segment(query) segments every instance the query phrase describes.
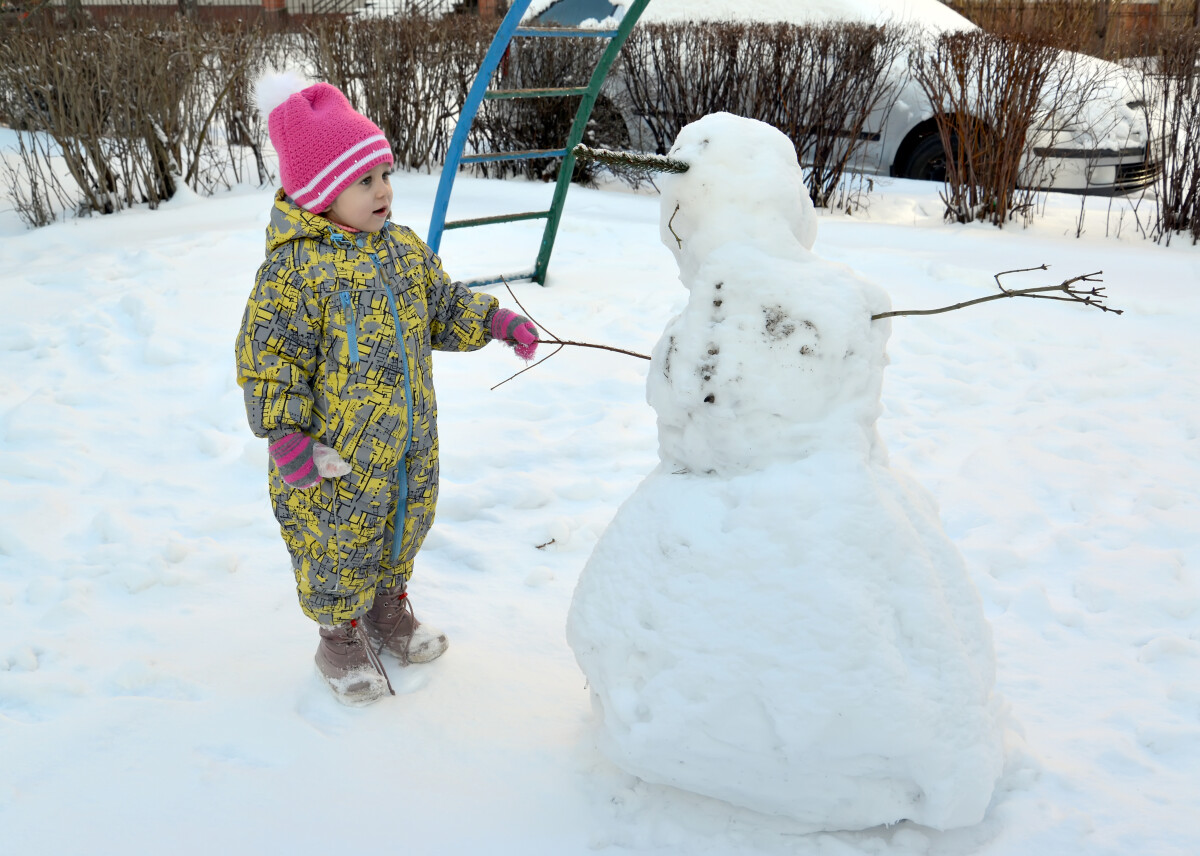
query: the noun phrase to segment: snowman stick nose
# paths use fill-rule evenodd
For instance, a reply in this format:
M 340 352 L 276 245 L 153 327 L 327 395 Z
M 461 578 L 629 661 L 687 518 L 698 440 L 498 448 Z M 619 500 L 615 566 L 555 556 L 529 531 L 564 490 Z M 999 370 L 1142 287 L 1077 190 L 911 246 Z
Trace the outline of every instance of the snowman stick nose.
M 600 162 L 612 166 L 619 166 L 641 172 L 659 172 L 682 173 L 688 171 L 691 165 L 686 162 L 655 154 L 624 152 L 589 147 L 583 144 L 577 144 L 571 151 L 577 160 Z

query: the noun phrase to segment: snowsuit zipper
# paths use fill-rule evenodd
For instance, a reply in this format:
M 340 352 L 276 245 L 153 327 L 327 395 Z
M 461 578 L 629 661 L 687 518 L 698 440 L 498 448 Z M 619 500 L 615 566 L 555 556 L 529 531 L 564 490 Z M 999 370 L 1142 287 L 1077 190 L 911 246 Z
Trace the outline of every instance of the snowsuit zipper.
M 390 554 L 390 562 L 394 565 L 398 560 L 401 552 L 408 494 L 408 483 L 407 460 L 414 430 L 413 421 L 414 413 L 413 400 L 407 355 L 396 299 L 392 289 L 387 282 L 378 255 L 373 252 L 367 252 L 375 266 L 377 275 L 383 282 L 394 323 L 397 347 L 400 353 L 408 428 L 396 472 L 397 486 L 397 500 L 393 518 L 393 538 Z M 358 246 L 362 247 L 361 238 Z
M 348 342 L 349 360 L 351 367 L 357 368 L 359 361 L 359 356 L 357 338 L 357 321 L 352 298 L 349 291 L 341 291 L 341 298 Z

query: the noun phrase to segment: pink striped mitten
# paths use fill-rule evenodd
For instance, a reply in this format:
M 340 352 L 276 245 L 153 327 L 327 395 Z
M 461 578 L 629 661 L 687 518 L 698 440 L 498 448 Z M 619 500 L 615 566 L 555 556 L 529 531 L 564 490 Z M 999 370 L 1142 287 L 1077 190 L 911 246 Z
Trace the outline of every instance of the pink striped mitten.
M 493 338 L 501 340 L 512 347 L 517 356 L 527 361 L 533 358 L 539 339 L 536 329 L 531 321 L 523 316 L 506 309 L 497 309 L 493 315 L 490 324 L 490 331 Z
M 294 488 L 310 488 L 321 481 L 313 455 L 315 442 L 312 438 L 300 432 L 295 432 L 285 436 L 269 446 L 270 457 L 279 469 L 282 478 L 287 485 Z

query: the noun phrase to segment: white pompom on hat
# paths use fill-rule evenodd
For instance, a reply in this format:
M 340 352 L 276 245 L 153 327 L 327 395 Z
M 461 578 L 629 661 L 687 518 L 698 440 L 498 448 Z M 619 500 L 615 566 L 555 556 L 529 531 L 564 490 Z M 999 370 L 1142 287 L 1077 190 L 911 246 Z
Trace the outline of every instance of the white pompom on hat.
M 310 84 L 294 71 L 266 74 L 256 82 L 255 95 L 260 111 L 267 116 L 270 139 L 279 156 L 280 176 L 285 192 L 299 206 L 315 213 L 326 211 L 343 190 L 376 165 L 394 163 L 390 147 L 382 131 L 369 119 L 355 111 L 342 91 L 327 83 Z
M 313 83 L 294 70 L 267 72 L 256 81 L 254 89 L 255 101 L 261 115 L 266 117 L 292 95 L 300 92 Z

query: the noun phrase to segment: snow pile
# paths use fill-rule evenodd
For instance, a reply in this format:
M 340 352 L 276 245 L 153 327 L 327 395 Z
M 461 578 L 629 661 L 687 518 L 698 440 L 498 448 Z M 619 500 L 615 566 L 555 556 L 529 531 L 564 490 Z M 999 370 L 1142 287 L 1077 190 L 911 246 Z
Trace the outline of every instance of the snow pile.
M 784 135 L 762 123 L 718 113 L 684 128 L 670 154 L 691 164 L 689 172 L 662 180 L 661 237 L 676 256 L 690 300 L 654 349 L 647 396 L 658 415 L 661 462 L 622 506 L 580 576 L 569 616 L 567 637 L 588 680 L 601 722 L 600 745 L 621 767 L 649 781 L 669 784 L 825 829 L 861 829 L 906 819 L 944 830 L 981 821 L 1004 763 L 990 632 L 961 556 L 942 530 L 934 503 L 917 485 L 891 471 L 876 429 L 889 323 L 870 319 L 888 308 L 887 295 L 846 268 L 811 254 L 817 219 L 803 191 L 794 149 Z

